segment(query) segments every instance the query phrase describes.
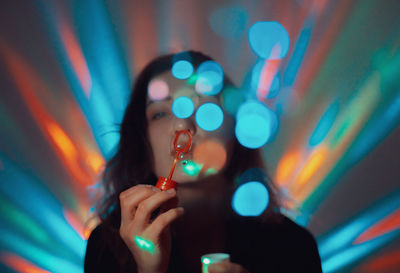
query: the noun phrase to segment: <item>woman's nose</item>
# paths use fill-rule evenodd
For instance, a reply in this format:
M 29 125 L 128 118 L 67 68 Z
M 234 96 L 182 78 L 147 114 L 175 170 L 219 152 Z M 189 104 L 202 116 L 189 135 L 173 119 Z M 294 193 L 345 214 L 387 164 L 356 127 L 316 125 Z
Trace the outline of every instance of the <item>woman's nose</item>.
M 175 133 L 182 130 L 189 130 L 189 131 L 193 137 L 195 135 L 197 131 L 195 123 L 193 119 L 189 117 L 189 118 L 182 119 L 180 118 L 176 118 L 174 124 L 174 129 Z

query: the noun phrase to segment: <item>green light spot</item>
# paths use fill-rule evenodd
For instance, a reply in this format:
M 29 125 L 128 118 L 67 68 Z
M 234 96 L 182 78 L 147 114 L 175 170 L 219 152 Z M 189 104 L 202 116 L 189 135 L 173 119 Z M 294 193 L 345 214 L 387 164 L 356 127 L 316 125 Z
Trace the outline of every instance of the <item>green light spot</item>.
M 203 264 L 210 264 L 211 261 L 209 260 L 211 259 L 205 258 L 203 260 Z
M 187 81 L 187 84 L 190 85 L 194 85 L 196 82 L 198 77 L 197 74 L 191 74 L 193 75 L 189 77 Z
M 139 248 L 146 251 L 151 252 L 149 253 L 154 254 L 155 250 L 155 246 L 154 245 L 151 241 L 143 239 L 143 238 L 136 236 L 135 237 L 135 241 Z
M 214 168 L 211 168 L 207 169 L 206 173 L 204 174 L 208 176 L 209 175 L 213 175 L 218 173 L 217 170 L 213 169 Z
M 187 175 L 194 176 L 198 175 L 201 169 L 202 169 L 202 165 L 201 164 L 197 164 L 193 161 L 191 160 L 185 161 L 186 163 L 187 164 L 182 164 L 183 168 L 183 170 Z

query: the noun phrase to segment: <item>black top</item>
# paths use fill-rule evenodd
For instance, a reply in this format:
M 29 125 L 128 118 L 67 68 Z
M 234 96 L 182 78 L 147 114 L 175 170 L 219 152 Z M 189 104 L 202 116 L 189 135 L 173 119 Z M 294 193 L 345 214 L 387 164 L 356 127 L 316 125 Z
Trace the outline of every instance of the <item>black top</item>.
M 251 273 L 263 272 L 268 273 L 299 273 L 303 272 L 312 273 L 322 273 L 320 259 L 316 243 L 314 237 L 305 229 L 301 227 L 289 219 L 283 216 L 279 222 L 261 222 L 257 218 L 247 217 L 234 217 L 234 219 L 230 219 L 227 232 L 228 239 L 225 252 L 230 254 L 232 262 L 240 264 Z M 116 254 L 112 250 L 104 238 L 104 227 L 101 223 L 92 232 L 89 238 L 86 251 L 84 269 L 86 273 L 95 272 L 125 272 L 128 270 L 119 265 Z M 173 244 L 168 272 L 173 273 L 183 272 L 190 273 L 182 267 L 182 258 L 181 251 L 177 246 Z M 200 257 L 199 258 L 199 272 L 201 272 Z

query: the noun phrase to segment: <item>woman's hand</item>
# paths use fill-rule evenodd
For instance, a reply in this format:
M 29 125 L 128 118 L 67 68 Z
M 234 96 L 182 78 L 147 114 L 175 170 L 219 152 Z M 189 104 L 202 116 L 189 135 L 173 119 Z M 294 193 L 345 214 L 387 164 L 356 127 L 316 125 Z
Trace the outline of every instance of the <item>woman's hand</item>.
M 120 236 L 131 251 L 140 273 L 166 273 L 170 257 L 171 247 L 171 236 L 169 226 L 173 221 L 183 214 L 183 208 L 176 208 L 176 205 L 168 209 L 167 204 L 171 205 L 171 202 L 176 201 L 176 192 L 174 189 L 163 192 L 151 185 L 138 185 L 128 189 L 120 194 L 121 216 Z M 151 222 L 151 213 L 161 206 L 161 213 Z
M 235 263 L 227 262 L 220 262 L 222 263 L 218 263 L 210 264 L 208 268 L 208 272 L 211 273 L 250 273 L 240 265 Z

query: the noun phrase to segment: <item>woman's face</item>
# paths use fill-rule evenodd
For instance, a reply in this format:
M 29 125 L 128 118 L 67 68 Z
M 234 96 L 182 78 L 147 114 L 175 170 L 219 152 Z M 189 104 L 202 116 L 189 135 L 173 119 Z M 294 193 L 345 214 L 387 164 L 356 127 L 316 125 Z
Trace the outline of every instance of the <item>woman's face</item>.
M 181 80 L 174 78 L 169 70 L 153 78 L 151 82 L 158 81 L 162 81 L 167 84 L 169 91 L 168 95 L 165 99 L 155 100 L 148 95 L 147 99 L 146 116 L 148 123 L 148 134 L 153 153 L 154 163 L 154 173 L 158 176 L 168 177 L 176 154 L 173 143 L 176 136 L 176 132 L 182 130 L 189 130 L 192 135 L 192 143 L 190 151 L 182 155 L 176 166 L 172 179 L 179 183 L 188 183 L 196 181 L 208 175 L 220 172 L 224 167 L 232 152 L 234 131 L 234 119 L 225 111 L 223 111 L 223 123 L 219 128 L 213 131 L 206 131 L 200 128 L 195 119 L 195 115 L 198 108 L 205 103 L 214 103 L 221 106 L 220 100 L 218 96 L 209 96 L 197 93 L 195 89 L 194 85 L 188 85 L 185 80 Z M 182 119 L 175 116 L 172 111 L 172 104 L 177 97 L 187 96 L 193 101 L 194 107 L 194 112 L 190 117 Z M 179 143 L 184 145 L 188 138 L 184 136 L 179 138 Z

